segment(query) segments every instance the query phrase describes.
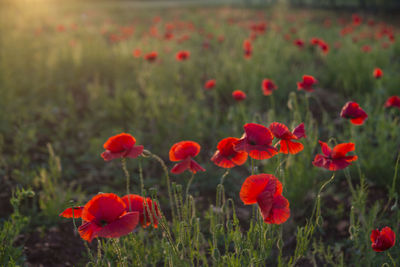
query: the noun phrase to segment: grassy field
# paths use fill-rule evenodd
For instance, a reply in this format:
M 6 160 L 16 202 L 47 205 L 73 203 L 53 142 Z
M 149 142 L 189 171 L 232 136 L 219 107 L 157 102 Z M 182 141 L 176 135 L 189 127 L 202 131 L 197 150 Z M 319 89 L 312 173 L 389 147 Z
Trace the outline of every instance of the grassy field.
M 397 17 L 291 9 L 281 4 L 268 7 L 174 5 L 170 3 L 163 6 L 106 2 L 56 5 L 50 2 L 15 2 L 0 5 L 0 187 L 0 265 L 9 266 L 228 266 L 384 266 L 394 266 L 400 262 L 399 244 L 381 253 L 371 249 L 370 231 L 388 226 L 399 234 L 400 213 L 398 203 L 400 184 L 397 180 L 400 149 L 400 108 L 383 106 L 390 96 L 400 96 L 400 59 L 399 22 Z M 119 238 L 97 238 L 91 242 L 83 241 L 78 232 L 81 219 L 68 219 L 58 216 L 66 208 L 84 205 L 98 193 L 114 193 L 121 197 L 127 193 L 128 180 L 128 192 L 153 198 L 162 215 L 149 219 L 159 221 L 158 228 L 137 226 L 133 232 Z M 291 130 L 301 123 L 305 124 L 306 138 L 298 140 L 305 148 L 295 155 L 279 153 L 270 159 L 259 160 L 248 158 L 245 164 L 226 170 L 210 160 L 222 138 L 243 136 L 245 123 L 257 123 L 267 127 L 273 122 L 283 123 Z M 239 195 L 243 183 L 251 174 L 274 174 L 283 185 L 282 195 L 290 202 L 290 218 L 282 224 L 264 222 L 257 205 L 245 205 Z M 334 145 L 353 142 L 358 160 L 342 170 L 332 171 L 312 165 L 315 156 L 322 153 L 318 140 Z M 170 172 L 175 163 L 170 161 L 169 152 L 172 145 L 183 140 L 192 140 L 201 145 L 200 153 L 193 159 L 207 171 L 194 174 L 187 171 L 177 175 Z M 108 138 L 124 132 L 131 134 L 145 150 L 142 156 L 105 161 L 100 155 Z M 355 125 L 339 115 L 347 101 L 356 101 L 369 116 L 362 125 Z M 318 81 L 312 93 L 297 88 L 304 75 L 312 75 Z M 269 78 L 279 87 L 270 95 L 263 95 L 262 80 Z M 239 102 L 231 96 L 234 90 L 242 90 L 247 97 Z M 178 61 L 175 54 L 187 50 L 190 54 L 186 60 Z M 376 67 L 383 71 L 383 77 L 375 78 L 372 73 Z M 215 78 L 215 86 L 207 91 L 203 85 Z M 158 54 L 155 60 L 146 59 L 146 55 L 153 51 Z M 321 42 L 311 44 L 311 38 L 320 38 Z

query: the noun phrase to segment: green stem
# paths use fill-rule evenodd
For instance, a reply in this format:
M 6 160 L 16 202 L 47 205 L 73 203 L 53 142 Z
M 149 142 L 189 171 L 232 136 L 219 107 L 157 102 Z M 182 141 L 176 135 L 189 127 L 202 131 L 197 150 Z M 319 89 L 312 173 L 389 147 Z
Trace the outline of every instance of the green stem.
M 389 251 L 387 251 L 387 255 L 390 259 L 393 265 L 393 267 L 396 267 L 396 263 L 392 256 L 391 255 Z
M 334 172 L 331 177 L 331 178 L 326 181 L 321 187 L 319 191 L 317 196 L 317 200 L 312 214 L 311 219 L 312 220 L 315 214 L 315 224 L 318 225 L 318 221 L 320 214 L 320 208 L 321 202 L 320 204 L 321 198 L 321 194 L 324 188 L 331 182 L 332 182 L 335 176 L 335 172 Z
M 129 172 L 127 168 L 126 162 L 126 158 L 122 158 L 121 162 L 122 164 L 122 168 L 124 172 L 126 179 L 126 191 L 128 196 L 130 193 L 130 189 L 129 191 L 130 185 L 130 177 Z
M 186 189 L 186 203 L 187 201 L 189 193 L 189 190 L 194 178 L 195 174 L 196 173 L 192 173 L 192 174 L 188 182 Z
M 220 182 L 221 185 L 223 185 L 225 179 L 228 174 L 229 174 L 230 170 L 231 169 L 227 169 L 223 175 L 222 176 Z

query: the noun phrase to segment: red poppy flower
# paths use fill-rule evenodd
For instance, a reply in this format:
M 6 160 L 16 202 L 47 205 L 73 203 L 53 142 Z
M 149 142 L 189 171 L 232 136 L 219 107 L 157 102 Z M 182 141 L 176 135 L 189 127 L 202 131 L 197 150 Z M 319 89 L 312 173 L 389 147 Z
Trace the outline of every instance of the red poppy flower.
M 150 225 L 153 220 L 153 227 L 156 228 L 158 227 L 158 220 L 161 216 L 156 202 L 151 200 L 148 196 L 146 199 L 146 210 L 145 207 L 145 198 L 141 196 L 135 194 L 125 195 L 122 199 L 126 206 L 126 211 L 139 212 L 139 220 L 143 228 L 145 228 Z M 149 217 L 152 216 L 152 218 Z
M 370 240 L 371 238 L 372 245 L 371 245 L 373 250 L 377 252 L 381 252 L 386 250 L 394 246 L 395 242 L 395 234 L 391 228 L 389 227 L 384 227 L 380 232 L 378 229 L 374 230 L 371 231 Z
M 151 52 L 144 55 L 145 60 L 147 60 L 149 62 L 153 62 L 157 59 L 158 55 L 158 53 L 154 51 Z
M 265 223 L 274 224 L 280 224 L 285 222 L 290 216 L 289 202 L 286 198 L 282 196 L 282 185 L 275 176 L 268 174 L 260 174 L 247 177 L 243 184 L 240 193 L 240 197 L 245 205 L 258 204 L 261 213 Z
M 246 95 L 243 91 L 239 90 L 235 90 L 232 94 L 232 96 L 237 102 L 238 100 L 238 102 L 243 100 L 246 99 Z
M 276 122 L 274 122 L 270 124 L 269 128 L 273 134 L 276 138 L 280 139 L 280 141 L 276 144 L 278 145 L 279 143 L 280 147 L 280 153 L 288 154 L 288 153 L 292 154 L 296 154 L 303 150 L 304 146 L 300 143 L 292 141 L 293 140 L 297 140 L 301 138 L 305 137 L 304 123 L 301 124 L 294 129 L 293 133 L 289 131 L 289 129 L 284 124 Z
M 302 48 L 304 47 L 304 41 L 300 39 L 296 39 L 294 42 L 294 43 L 297 47 Z
M 313 37 L 312 39 L 311 37 L 310 44 L 313 45 L 319 45 L 320 41 L 320 39 L 318 38 Z
M 366 53 L 372 52 L 370 51 L 372 50 L 371 46 L 367 45 L 365 45 L 361 47 L 361 50 Z
M 396 107 L 400 109 L 400 96 L 392 96 L 390 97 L 389 97 L 385 103 L 385 107 L 387 108 L 392 107 Z
M 358 103 L 349 101 L 345 105 L 342 109 L 340 116 L 343 118 L 350 119 L 351 123 L 355 125 L 362 125 L 364 122 L 368 117 L 367 113 L 360 107 Z
M 184 61 L 188 59 L 190 57 L 190 53 L 189 51 L 181 50 L 183 51 L 179 51 L 176 55 L 176 60 L 180 61 Z
M 213 79 L 206 81 L 206 83 L 204 85 L 204 89 L 207 90 L 212 90 L 210 89 L 214 88 L 215 84 L 216 84 L 216 80 L 214 79 Z
M 353 25 L 356 26 L 360 25 L 362 21 L 361 17 L 357 14 L 353 14 L 352 17 Z
M 325 42 L 321 40 L 320 39 L 319 46 L 320 48 L 324 54 L 327 54 L 329 51 L 329 45 Z
M 315 90 L 311 87 L 317 83 L 317 81 L 313 76 L 309 75 L 304 75 L 302 79 L 303 79 L 302 81 L 297 83 L 297 89 L 300 90 L 304 90 L 308 92 L 312 92 Z
M 244 127 L 245 132 L 241 139 L 240 139 L 234 143 L 234 150 L 241 152 L 247 152 L 251 158 L 258 159 L 258 160 L 267 159 L 272 157 L 278 153 L 276 148 L 272 146 L 273 135 L 270 130 L 266 127 L 262 125 L 253 123 L 246 123 Z
M 347 153 L 355 150 L 355 143 L 343 143 L 336 146 L 332 149 L 328 146 L 325 142 L 319 141 L 323 154 L 317 154 L 313 162 L 313 166 L 320 167 L 333 171 L 335 171 L 343 169 L 352 164 L 350 162 L 356 161 L 358 157 L 354 155 L 355 156 L 346 156 Z
M 77 229 L 84 240 L 91 242 L 93 238 L 99 237 L 114 238 L 129 234 L 137 225 L 139 221 L 139 212 L 126 212 L 126 206 L 120 197 L 112 193 L 102 193 L 104 194 L 99 194 L 92 198 L 84 207 L 82 211 L 82 216 L 83 224 Z
M 105 151 L 100 155 L 105 161 L 109 161 L 118 158 L 124 158 L 128 157 L 131 158 L 135 158 L 142 154 L 144 148 L 142 145 L 138 146 L 135 146 L 136 141 L 134 137 L 129 134 L 122 133 L 109 138 L 104 145 Z
M 77 206 L 79 207 L 68 208 L 63 211 L 59 216 L 66 218 L 73 218 L 71 217 L 77 218 L 81 218 L 82 211 L 84 207 L 82 206 Z
M 169 157 L 172 162 L 181 161 L 181 162 L 176 164 L 172 169 L 171 172 L 175 174 L 179 174 L 185 171 L 185 170 L 189 170 L 194 173 L 201 171 L 205 171 L 205 169 L 196 162 L 192 158 L 198 155 L 200 151 L 200 146 L 198 143 L 191 141 L 182 141 L 177 143 L 172 146 L 169 152 Z
M 135 49 L 132 51 L 132 55 L 136 58 L 139 58 L 141 55 L 141 50 L 139 49 Z
M 253 48 L 252 50 L 252 45 L 250 40 L 245 40 L 243 44 L 244 53 L 244 57 L 247 59 L 251 58 L 252 52 Z
M 231 137 L 227 137 L 219 142 L 217 146 L 217 150 L 214 154 L 211 159 L 216 165 L 221 167 L 224 168 L 231 168 L 237 166 L 243 165 L 246 162 L 247 158 L 247 153 L 245 152 L 238 152 L 233 149 L 234 143 L 239 140 L 239 138 Z
M 373 74 L 374 78 L 378 79 L 382 77 L 383 75 L 383 71 L 379 68 L 375 68 L 373 72 Z
M 272 80 L 268 79 L 264 79 L 262 82 L 262 86 L 263 94 L 267 96 L 272 94 L 272 92 L 278 88 L 274 82 Z

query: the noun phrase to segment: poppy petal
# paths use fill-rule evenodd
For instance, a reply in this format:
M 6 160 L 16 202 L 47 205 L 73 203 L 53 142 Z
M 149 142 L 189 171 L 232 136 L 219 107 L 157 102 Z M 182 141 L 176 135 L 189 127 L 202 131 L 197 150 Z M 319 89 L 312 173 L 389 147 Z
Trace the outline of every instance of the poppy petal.
M 89 242 L 90 242 L 94 239 L 93 238 L 97 237 L 97 232 L 100 231 L 101 227 L 96 224 L 92 222 L 85 222 L 80 226 L 79 226 L 78 230 L 81 237 L 83 239 Z
M 128 212 L 112 222 L 102 227 L 101 228 L 97 233 L 97 237 L 116 238 L 125 235 L 126 235 L 133 231 L 137 225 L 139 221 L 139 213 L 137 212 Z
M 345 156 L 346 156 L 347 153 L 355 150 L 355 144 L 353 143 L 343 143 L 334 147 L 332 151 L 332 158 L 341 158 Z
M 266 190 L 265 190 L 258 195 L 257 199 L 257 203 L 259 207 L 261 214 L 264 219 L 269 217 L 271 211 L 273 200 L 273 192 Z
M 84 207 L 82 214 L 82 219 L 86 221 L 91 221 L 95 219 L 98 220 L 103 220 L 108 222 L 117 219 L 120 215 L 124 213 L 126 208 L 125 204 L 121 198 L 116 195 L 112 193 L 102 193 L 104 194 L 99 194 L 92 198 Z
M 101 157 L 106 161 L 110 161 L 117 158 L 121 158 L 124 157 L 125 153 L 126 152 L 112 152 L 108 150 L 104 151 L 101 155 Z
M 188 159 L 182 161 L 182 162 L 175 164 L 173 168 L 171 169 L 171 173 L 176 174 L 180 174 L 184 172 L 186 170 L 190 168 L 190 158 L 186 158 Z
M 145 148 L 141 145 L 139 146 L 135 146 L 131 149 L 130 150 L 128 154 L 125 156 L 131 158 L 136 158 L 140 155 L 141 155 L 144 149 Z
M 319 142 L 319 143 L 321 147 L 321 149 L 322 151 L 325 156 L 329 157 L 331 153 L 331 149 L 327 144 L 327 143 L 320 141 Z
M 195 161 L 193 160 L 191 160 L 190 163 L 190 170 L 194 173 L 198 173 L 196 172 L 203 171 L 204 173 L 205 169 Z
M 270 191 L 272 190 L 273 195 L 282 193 L 282 185 L 275 176 L 268 174 L 258 174 L 256 175 L 252 175 L 247 178 L 242 185 L 240 192 L 240 197 L 244 204 L 248 205 L 257 203 L 257 199 L 258 195 L 267 189 Z
M 293 133 L 298 139 L 305 138 L 307 137 L 305 131 L 304 123 L 302 123 L 298 125 L 293 131 Z
M 304 147 L 303 144 L 296 142 L 295 142 L 288 140 L 282 140 L 278 143 L 280 143 L 280 153 L 288 154 L 288 153 L 292 154 L 296 154 L 302 151 Z
M 281 195 L 277 195 L 279 196 L 274 197 L 271 210 L 269 217 L 265 218 L 264 217 L 264 222 L 274 224 L 281 224 L 285 222 L 290 216 L 289 201 L 284 197 Z
M 219 150 L 217 150 L 211 159 L 214 163 L 215 164 L 220 167 L 225 168 L 232 168 L 236 166 L 234 162 L 230 159 L 226 157 L 222 156 Z
M 79 206 L 79 207 L 68 208 L 64 210 L 61 214 L 59 214 L 60 217 L 69 218 L 81 218 L 82 211 L 84 207 L 83 206 Z
M 122 133 L 108 139 L 104 145 L 104 149 L 108 150 L 112 152 L 121 152 L 127 150 L 128 150 L 133 147 L 136 142 L 135 138 L 131 135 L 126 133 Z

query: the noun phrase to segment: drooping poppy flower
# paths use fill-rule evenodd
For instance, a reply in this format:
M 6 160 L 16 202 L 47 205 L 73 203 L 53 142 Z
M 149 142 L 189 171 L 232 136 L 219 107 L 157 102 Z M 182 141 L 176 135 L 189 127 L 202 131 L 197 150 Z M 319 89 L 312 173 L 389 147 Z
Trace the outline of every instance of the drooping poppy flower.
M 133 231 L 139 221 L 139 212 L 126 212 L 126 206 L 122 199 L 113 193 L 103 193 L 95 196 L 85 205 L 82 211 L 81 217 L 84 223 L 78 228 L 81 238 L 90 242 L 94 238 L 98 237 L 115 238 L 126 235 Z
M 238 138 L 232 137 L 228 137 L 224 139 L 223 139 L 219 142 L 217 146 L 217 150 L 214 154 L 211 159 L 216 165 L 221 167 L 224 168 L 233 168 L 233 167 L 242 165 L 246 162 L 247 158 L 248 157 L 247 152 L 238 152 L 233 149 L 234 143 L 240 139 Z
M 382 77 L 383 75 L 383 71 L 379 68 L 375 68 L 373 72 L 373 75 L 375 79 L 378 79 Z
M 360 107 L 358 103 L 350 101 L 344 105 L 340 114 L 342 118 L 350 119 L 351 123 L 355 125 L 362 125 L 364 122 L 368 117 L 367 113 Z
M 350 156 L 345 155 L 350 152 L 355 150 L 355 143 L 344 143 L 336 145 L 332 150 L 325 142 L 319 141 L 323 154 L 317 154 L 313 161 L 313 165 L 317 167 L 321 167 L 333 171 L 335 171 L 343 169 L 352 164 L 350 162 L 356 161 L 358 157 L 356 155 Z
M 285 222 L 290 216 L 289 202 L 286 198 L 282 196 L 282 185 L 278 179 L 274 176 L 269 174 L 259 174 L 250 176 L 246 179 L 241 188 L 240 197 L 245 205 L 258 204 L 260 211 L 265 223 L 272 224 L 280 224 Z
M 272 80 L 268 79 L 264 79 L 262 82 L 262 86 L 263 94 L 267 96 L 272 94 L 272 92 L 278 88 L 274 82 Z
M 176 60 L 179 61 L 183 61 L 187 60 L 190 56 L 190 52 L 189 51 L 181 50 L 183 51 L 179 51 L 176 55 Z
M 151 52 L 144 55 L 145 60 L 147 60 L 149 62 L 153 62 L 157 59 L 158 55 L 158 53 L 154 51 Z
M 302 81 L 297 83 L 297 89 L 299 90 L 303 90 L 308 92 L 312 92 L 314 91 L 313 86 L 314 85 L 318 82 L 317 81 L 313 76 L 309 75 L 305 75 L 302 77 Z
M 122 199 L 126 206 L 126 211 L 139 212 L 139 220 L 143 228 L 148 227 L 153 221 L 153 227 L 156 228 L 158 227 L 158 219 L 161 215 L 156 202 L 151 200 L 148 196 L 145 204 L 145 198 L 141 196 L 134 194 L 129 195 L 125 195 Z
M 142 154 L 144 147 L 141 145 L 135 146 L 136 141 L 134 137 L 126 133 L 122 133 L 109 138 L 104 145 L 104 149 L 107 149 L 100 155 L 105 161 L 109 161 L 118 158 L 124 158 L 128 157 L 131 158 L 135 158 Z
M 215 84 L 216 84 L 216 80 L 215 79 L 211 79 L 211 80 L 206 81 L 204 85 L 204 89 L 207 90 L 212 90 L 210 89 L 214 88 Z
M 385 227 L 380 231 L 377 229 L 371 231 L 371 233 L 370 238 L 372 243 L 371 246 L 373 250 L 377 252 L 381 252 L 386 250 L 389 249 L 394 246 L 395 242 L 395 234 L 393 230 L 389 227 Z
M 252 44 L 250 40 L 245 40 L 243 44 L 244 56 L 247 59 L 251 58 L 253 47 L 252 49 Z
M 274 122 L 270 124 L 269 128 L 273 134 L 276 138 L 280 139 L 280 141 L 276 144 L 278 145 L 279 143 L 280 148 L 279 152 L 281 153 L 288 154 L 288 153 L 292 154 L 296 154 L 303 150 L 304 147 L 303 144 L 291 140 L 297 140 L 301 138 L 305 137 L 304 123 L 301 124 L 294 129 L 293 133 L 289 131 L 288 127 L 281 123 L 275 122 Z
M 77 206 L 79 207 L 68 208 L 64 210 L 61 214 L 59 214 L 60 217 L 69 218 L 81 218 L 82 211 L 84 207 L 82 206 Z
M 234 150 L 241 152 L 247 152 L 250 157 L 258 160 L 267 159 L 272 157 L 278 153 L 276 148 L 272 146 L 273 135 L 270 130 L 266 127 L 262 125 L 254 123 L 246 123 L 244 127 L 245 132 L 241 139 L 240 139 L 234 143 Z
M 392 107 L 396 107 L 400 109 L 400 96 L 393 96 L 389 97 L 385 103 L 384 107 L 385 106 L 387 108 Z
M 239 102 L 244 100 L 245 98 L 246 100 L 246 95 L 243 91 L 239 90 L 235 90 L 232 94 L 232 96 L 235 100 Z
M 177 143 L 172 146 L 169 152 L 169 159 L 174 162 L 181 161 L 172 168 L 171 172 L 175 174 L 179 174 L 187 170 L 191 171 L 193 173 L 200 171 L 205 171 L 205 169 L 196 162 L 192 158 L 198 155 L 201 147 L 198 143 L 191 141 L 182 141 Z

